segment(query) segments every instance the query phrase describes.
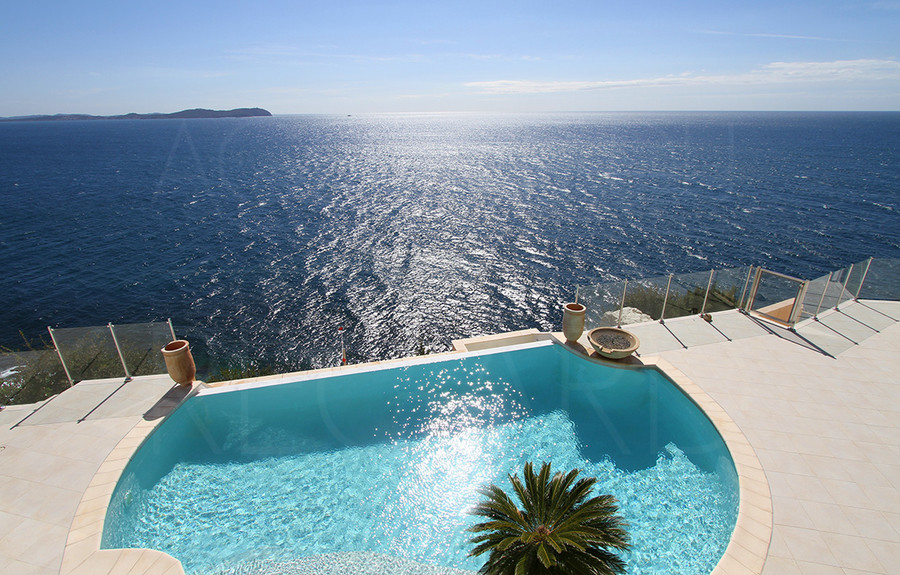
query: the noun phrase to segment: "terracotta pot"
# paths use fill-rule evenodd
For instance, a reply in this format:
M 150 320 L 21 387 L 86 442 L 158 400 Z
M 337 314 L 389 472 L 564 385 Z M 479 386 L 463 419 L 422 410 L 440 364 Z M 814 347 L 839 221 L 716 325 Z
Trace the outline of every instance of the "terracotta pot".
M 196 367 L 190 350 L 188 341 L 184 340 L 176 340 L 167 344 L 161 351 L 164 357 L 168 373 L 177 384 L 185 386 L 191 385 L 194 380 L 196 373 Z
M 584 330 L 584 323 L 586 308 L 584 305 L 576 303 L 567 303 L 563 305 L 563 332 L 567 343 L 574 343 L 580 338 Z

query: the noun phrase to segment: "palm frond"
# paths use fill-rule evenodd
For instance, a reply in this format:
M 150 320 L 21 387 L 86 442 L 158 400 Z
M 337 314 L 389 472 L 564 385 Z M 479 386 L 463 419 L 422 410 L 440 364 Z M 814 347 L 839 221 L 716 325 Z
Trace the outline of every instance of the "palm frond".
M 509 475 L 510 483 L 522 509 L 501 489 L 492 485 L 480 492 L 487 499 L 475 506 L 471 513 L 489 520 L 469 527 L 469 531 L 478 534 L 469 541 L 475 545 L 469 556 L 478 556 L 488 552 L 488 558 L 479 572 L 486 575 L 615 575 L 625 572 L 626 564 L 615 552 L 629 549 L 630 545 L 625 523 L 619 515 L 616 498 L 608 495 L 590 496 L 596 483 L 596 478 L 578 478 L 579 470 L 552 473 L 550 462 L 544 462 L 539 472 L 535 474 L 532 462 L 527 462 L 524 467 L 521 480 L 518 475 Z

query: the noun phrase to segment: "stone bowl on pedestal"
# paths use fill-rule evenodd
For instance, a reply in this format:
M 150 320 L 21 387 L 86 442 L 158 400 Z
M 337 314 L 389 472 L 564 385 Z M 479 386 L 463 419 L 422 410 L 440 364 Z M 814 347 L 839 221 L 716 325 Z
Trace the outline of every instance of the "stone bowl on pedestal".
M 599 327 L 590 331 L 588 335 L 588 339 L 591 345 L 596 351 L 601 356 L 608 359 L 621 359 L 629 356 L 638 349 L 640 342 L 636 335 L 623 329 L 611 327 Z

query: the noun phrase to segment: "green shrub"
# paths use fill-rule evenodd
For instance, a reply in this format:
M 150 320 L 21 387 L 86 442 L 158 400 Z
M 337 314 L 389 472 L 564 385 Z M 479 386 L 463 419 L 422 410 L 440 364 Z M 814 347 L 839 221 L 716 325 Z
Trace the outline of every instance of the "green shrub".
M 218 368 L 216 372 L 209 375 L 206 381 L 210 383 L 222 381 L 228 381 L 273 375 L 277 373 L 274 366 L 266 363 L 250 362 L 238 364 L 227 364 Z

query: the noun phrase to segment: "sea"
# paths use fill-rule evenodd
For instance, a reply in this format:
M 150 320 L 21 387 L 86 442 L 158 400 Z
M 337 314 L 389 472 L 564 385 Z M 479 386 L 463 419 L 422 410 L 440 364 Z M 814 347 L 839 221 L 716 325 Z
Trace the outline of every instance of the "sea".
M 577 285 L 754 264 L 802 278 L 813 278 L 869 257 L 900 258 L 900 113 L 625 113 L 310 115 L 231 119 L 0 122 L 0 263 L 3 291 L 0 307 L 0 346 L 16 349 L 47 334 L 47 329 L 172 320 L 179 337 L 189 338 L 202 375 L 232 365 L 288 370 L 339 365 L 342 339 L 351 363 L 449 350 L 453 339 L 528 328 L 560 329 L 562 303 L 572 300 Z

